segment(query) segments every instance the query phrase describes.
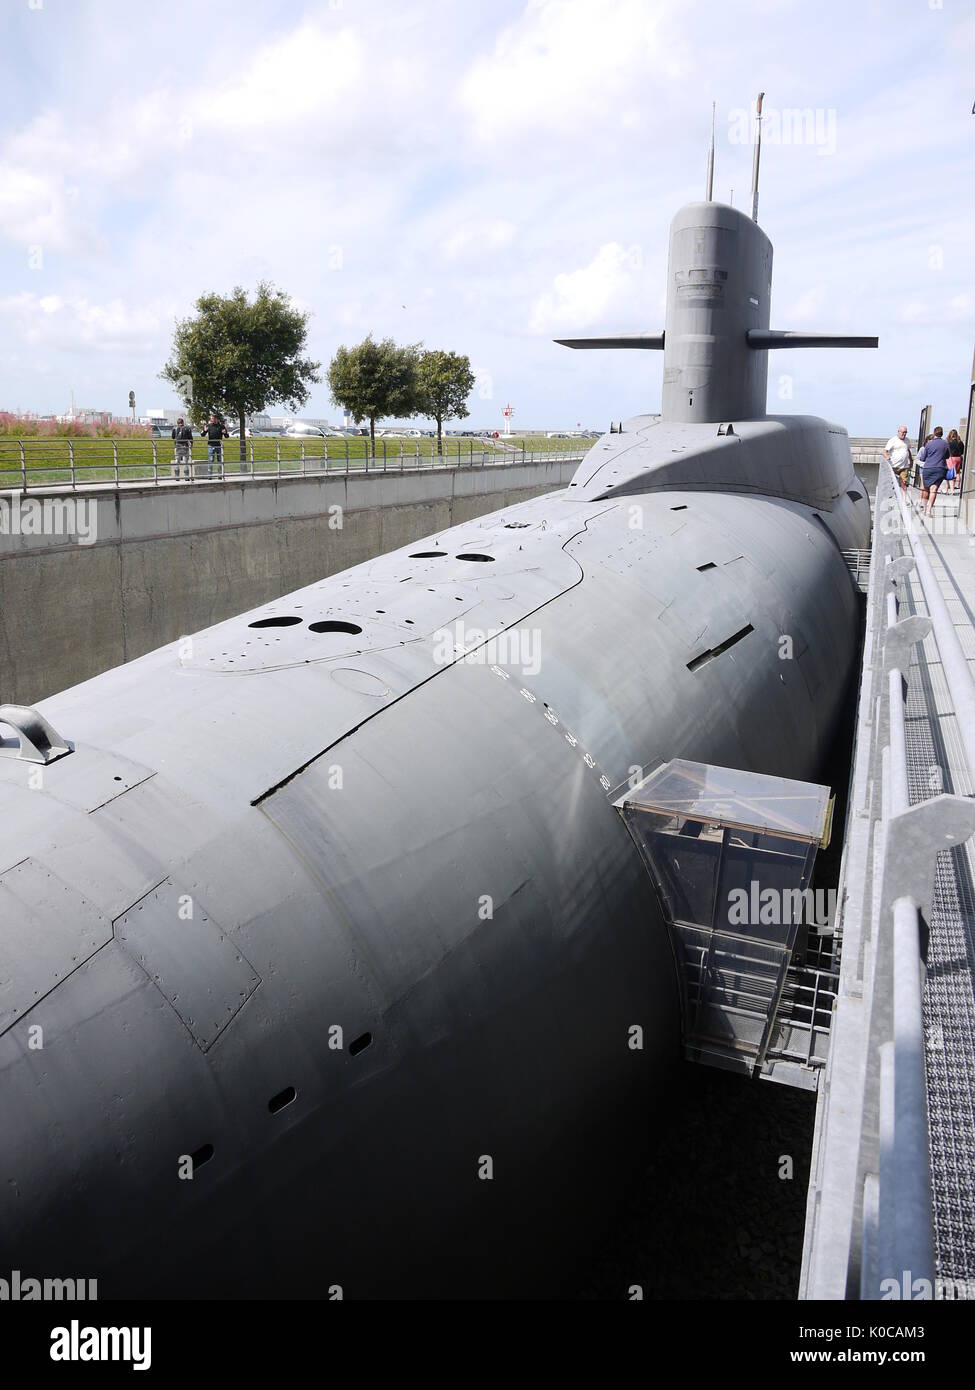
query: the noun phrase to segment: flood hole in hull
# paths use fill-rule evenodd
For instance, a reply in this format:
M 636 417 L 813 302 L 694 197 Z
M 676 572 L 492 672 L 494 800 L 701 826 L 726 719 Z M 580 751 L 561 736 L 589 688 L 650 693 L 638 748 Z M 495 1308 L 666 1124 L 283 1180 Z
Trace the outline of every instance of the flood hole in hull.
M 362 632 L 362 627 L 354 623 L 332 620 L 322 620 L 309 625 L 309 631 L 319 634 L 332 633 L 343 633 L 351 635 L 356 635 Z

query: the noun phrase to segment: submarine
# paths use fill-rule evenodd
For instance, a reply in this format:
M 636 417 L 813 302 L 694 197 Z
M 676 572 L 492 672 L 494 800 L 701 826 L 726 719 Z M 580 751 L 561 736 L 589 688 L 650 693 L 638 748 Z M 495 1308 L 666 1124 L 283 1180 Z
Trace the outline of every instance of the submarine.
M 713 200 L 710 171 L 706 199 L 680 209 L 671 225 L 664 333 L 567 340 L 571 347 L 663 350 L 662 413 L 613 422 L 564 489 L 453 527 L 180 640 L 37 704 L 0 707 L 0 1267 L 29 1276 L 95 1279 L 102 1299 L 548 1297 L 564 1294 L 605 1227 L 608 1209 L 647 1156 L 681 1063 L 681 993 L 659 896 L 615 803 L 627 787 L 673 759 L 791 780 L 816 777 L 832 743 L 858 653 L 859 597 L 842 552 L 869 544 L 870 510 L 842 427 L 813 417 L 766 414 L 769 350 L 876 343 L 770 330 L 772 245 L 755 217 Z

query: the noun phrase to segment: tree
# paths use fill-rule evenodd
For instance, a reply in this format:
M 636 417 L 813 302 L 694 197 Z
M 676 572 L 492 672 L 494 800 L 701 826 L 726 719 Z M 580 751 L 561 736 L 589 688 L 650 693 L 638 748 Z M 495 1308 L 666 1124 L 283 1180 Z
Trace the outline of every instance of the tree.
M 340 346 L 330 364 L 327 375 L 329 388 L 334 402 L 344 408 L 356 423 L 368 418 L 370 429 L 370 453 L 375 456 L 375 422 L 377 418 L 406 417 L 416 414 L 416 375 L 420 349 L 419 345 L 400 347 L 390 338 L 375 343 L 370 334 L 359 344 L 350 348 Z
M 307 403 L 310 383 L 320 382 L 320 364 L 305 357 L 308 315 L 292 307 L 285 292 L 262 280 L 252 303 L 243 289 L 237 286 L 231 295 L 204 294 L 196 301 L 196 316 L 177 322 L 171 357 L 160 375 L 175 385 L 194 423 L 201 426 L 212 411 L 239 421 L 241 464 L 246 462 L 245 422 L 247 414 L 263 411 L 274 402 L 282 402 L 293 410 Z
M 417 400 L 418 412 L 437 420 L 437 453 L 442 455 L 442 426 L 444 420 L 468 417 L 466 401 L 475 384 L 475 377 L 468 357 L 440 350 L 431 350 L 421 354 L 417 374 Z

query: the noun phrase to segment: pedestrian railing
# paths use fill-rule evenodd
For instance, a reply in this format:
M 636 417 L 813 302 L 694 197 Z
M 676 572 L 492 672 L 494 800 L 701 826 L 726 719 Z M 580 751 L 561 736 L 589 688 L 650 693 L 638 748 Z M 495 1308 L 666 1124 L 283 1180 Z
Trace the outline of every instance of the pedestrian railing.
M 975 684 L 907 502 L 887 464 L 881 465 L 877 488 L 854 762 L 837 916 L 841 966 L 825 1085 L 820 1091 L 800 1295 L 812 1299 L 932 1296 L 935 1283 L 931 1177 L 922 1014 L 923 960 L 931 915 L 937 854 L 975 835 L 975 799 L 936 791 L 912 804 L 909 785 L 905 708 L 913 648 L 927 637 L 933 638 L 957 719 L 969 773 L 975 773 Z M 908 576 L 915 594 L 922 595 L 927 614 L 906 612 Z
M 189 458 L 177 456 L 173 441 L 164 439 L 104 439 L 36 438 L 17 440 L 0 437 L 0 489 L 27 492 L 53 487 L 117 486 L 121 484 L 172 485 L 219 480 L 238 482 L 263 478 L 487 467 L 500 464 L 579 460 L 591 444 L 582 440 L 577 448 L 545 448 L 547 440 L 525 440 L 517 447 L 501 440 L 445 439 L 442 453 L 432 452 L 428 440 L 377 440 L 375 454 L 370 457 L 365 438 L 321 439 L 258 438 L 245 441 L 245 458 L 241 460 L 239 440 L 225 441 L 220 462 L 209 463 L 206 441 L 194 440 Z

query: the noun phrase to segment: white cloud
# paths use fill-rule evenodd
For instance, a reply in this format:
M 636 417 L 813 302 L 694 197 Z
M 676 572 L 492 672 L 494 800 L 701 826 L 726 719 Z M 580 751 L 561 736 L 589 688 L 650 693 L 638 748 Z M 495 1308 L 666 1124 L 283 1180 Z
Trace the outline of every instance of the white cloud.
M 811 328 L 821 320 L 823 308 L 826 300 L 826 290 L 821 284 L 810 287 L 795 300 L 788 312 L 787 316 L 790 327 L 804 327 Z
M 442 243 L 442 250 L 450 259 L 479 258 L 501 250 L 513 241 L 516 231 L 515 224 L 504 219 L 490 219 L 485 221 L 469 221 L 458 227 L 447 236 Z
M 968 291 L 945 296 L 933 293 L 923 297 L 915 296 L 902 301 L 896 307 L 895 322 L 907 325 L 954 325 L 975 319 L 975 299 Z
M 14 163 L 0 155 L 0 236 L 23 247 L 38 246 L 51 250 L 59 250 L 71 244 L 71 224 L 76 205 L 64 180 L 57 172 L 38 171 L 26 164 Z
M 201 94 L 187 105 L 194 123 L 226 132 L 246 133 L 289 126 L 300 128 L 308 121 L 327 120 L 360 88 L 364 73 L 364 57 L 361 42 L 350 28 L 334 32 L 307 19 L 289 34 L 268 44 L 256 55 L 240 80 L 232 79 L 210 86 L 204 83 Z
M 633 314 L 633 298 L 639 298 L 642 258 L 639 247 L 625 248 L 616 241 L 603 245 L 588 266 L 554 276 L 552 291 L 544 293 L 536 300 L 531 313 L 530 330 L 534 333 L 549 333 L 597 327 L 609 332 L 620 325 L 607 322 L 610 312 Z
M 642 105 L 650 94 L 647 79 L 680 76 L 685 70 L 681 44 L 661 41 L 661 23 L 675 8 L 671 0 L 530 0 L 522 17 L 499 33 L 492 54 L 475 60 L 460 85 L 460 99 L 478 138 L 488 142 L 512 140 L 527 131 L 548 132 L 562 137 L 619 122 L 630 128 L 639 123 L 631 108 Z
M 66 299 L 56 295 L 39 296 L 26 291 L 0 300 L 0 324 L 5 334 L 13 334 L 21 342 L 48 350 L 109 352 L 119 350 L 136 353 L 158 351 L 164 339 L 168 320 L 171 316 L 163 306 L 131 306 L 117 298 L 100 304 L 81 297 Z

